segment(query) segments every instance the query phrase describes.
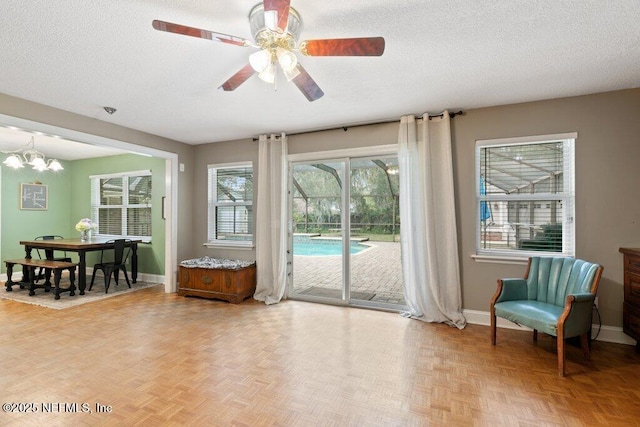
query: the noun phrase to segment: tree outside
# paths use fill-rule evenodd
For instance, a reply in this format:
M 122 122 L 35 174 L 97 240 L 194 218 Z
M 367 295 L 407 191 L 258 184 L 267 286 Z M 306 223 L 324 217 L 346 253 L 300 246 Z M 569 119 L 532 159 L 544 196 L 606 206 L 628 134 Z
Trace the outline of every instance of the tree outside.
M 351 236 L 367 236 L 370 240 L 399 241 L 399 222 L 398 197 L 399 183 L 397 159 L 393 158 L 355 160 L 351 161 L 350 186 L 351 197 L 349 209 L 351 220 Z M 318 163 L 296 168 L 294 174 L 293 217 L 294 233 L 318 233 L 324 235 L 340 234 L 342 206 L 341 195 L 344 179 L 342 169 L 330 163 Z

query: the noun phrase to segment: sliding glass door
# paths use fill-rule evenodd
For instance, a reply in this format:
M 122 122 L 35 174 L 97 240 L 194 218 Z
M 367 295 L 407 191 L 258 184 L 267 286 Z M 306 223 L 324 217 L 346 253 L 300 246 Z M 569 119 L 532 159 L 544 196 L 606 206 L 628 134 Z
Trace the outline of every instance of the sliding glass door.
M 359 305 L 395 309 L 404 307 L 400 258 L 398 198 L 398 164 L 396 155 L 350 158 L 315 161 L 295 162 L 290 164 L 290 219 L 292 231 L 289 248 L 292 271 L 289 284 L 289 295 L 293 298 L 327 303 Z
M 399 185 L 397 156 L 350 159 L 350 165 L 350 257 L 349 261 L 350 273 L 351 302 L 356 304 L 393 308 L 404 305 L 400 255 L 398 195 Z
M 293 258 L 293 269 L 291 294 L 302 299 L 318 299 L 344 302 L 348 301 L 348 289 L 345 285 L 345 273 L 347 269 L 343 261 L 343 232 L 345 224 L 345 218 L 342 213 L 345 199 L 344 188 L 346 165 L 346 160 L 334 160 L 330 161 L 299 163 L 291 166 L 292 210 L 293 234 L 291 243 Z

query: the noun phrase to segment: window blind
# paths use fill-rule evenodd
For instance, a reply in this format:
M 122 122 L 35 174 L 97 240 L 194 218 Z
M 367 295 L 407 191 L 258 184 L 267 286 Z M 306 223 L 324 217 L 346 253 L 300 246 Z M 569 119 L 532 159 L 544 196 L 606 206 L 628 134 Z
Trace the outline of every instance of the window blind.
M 253 240 L 253 168 L 251 164 L 236 164 L 234 165 L 209 165 L 208 170 L 209 203 L 208 226 L 208 242 L 233 241 L 240 242 Z
M 98 226 L 97 235 L 136 237 L 151 237 L 152 233 L 151 225 L 152 205 L 152 178 L 151 171 L 140 171 L 135 172 L 107 175 L 91 176 L 92 194 L 92 202 L 93 220 Z

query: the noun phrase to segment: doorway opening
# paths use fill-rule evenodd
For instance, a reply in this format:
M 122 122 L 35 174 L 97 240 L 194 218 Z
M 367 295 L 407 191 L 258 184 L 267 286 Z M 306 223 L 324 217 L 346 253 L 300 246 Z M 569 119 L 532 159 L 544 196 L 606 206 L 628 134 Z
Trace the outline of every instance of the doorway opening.
M 177 154 L 164 151 L 149 147 L 136 145 L 131 143 L 82 132 L 11 116 L 0 114 L 0 123 L 5 126 L 24 130 L 28 132 L 40 132 L 44 134 L 55 135 L 61 138 L 101 147 L 110 147 L 128 151 L 132 153 L 162 158 L 165 160 L 165 195 L 162 201 L 165 224 L 165 243 L 164 274 L 163 279 L 165 292 L 175 292 L 177 287 L 176 279 L 177 274 L 177 249 L 177 214 L 178 158 Z

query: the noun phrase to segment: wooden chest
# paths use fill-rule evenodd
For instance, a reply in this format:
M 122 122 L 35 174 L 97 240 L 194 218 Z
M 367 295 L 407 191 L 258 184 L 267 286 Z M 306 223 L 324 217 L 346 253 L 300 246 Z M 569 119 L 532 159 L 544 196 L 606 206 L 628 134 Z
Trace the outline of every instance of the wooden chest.
M 635 349 L 640 352 L 640 249 L 626 248 L 620 248 L 620 252 L 624 253 L 624 292 L 623 315 L 623 331 L 638 341 Z
M 253 295 L 256 287 L 256 267 L 254 263 L 253 265 L 247 267 L 236 269 L 189 267 L 179 266 L 178 294 L 185 296 L 196 296 L 206 298 L 224 300 L 236 304 Z

